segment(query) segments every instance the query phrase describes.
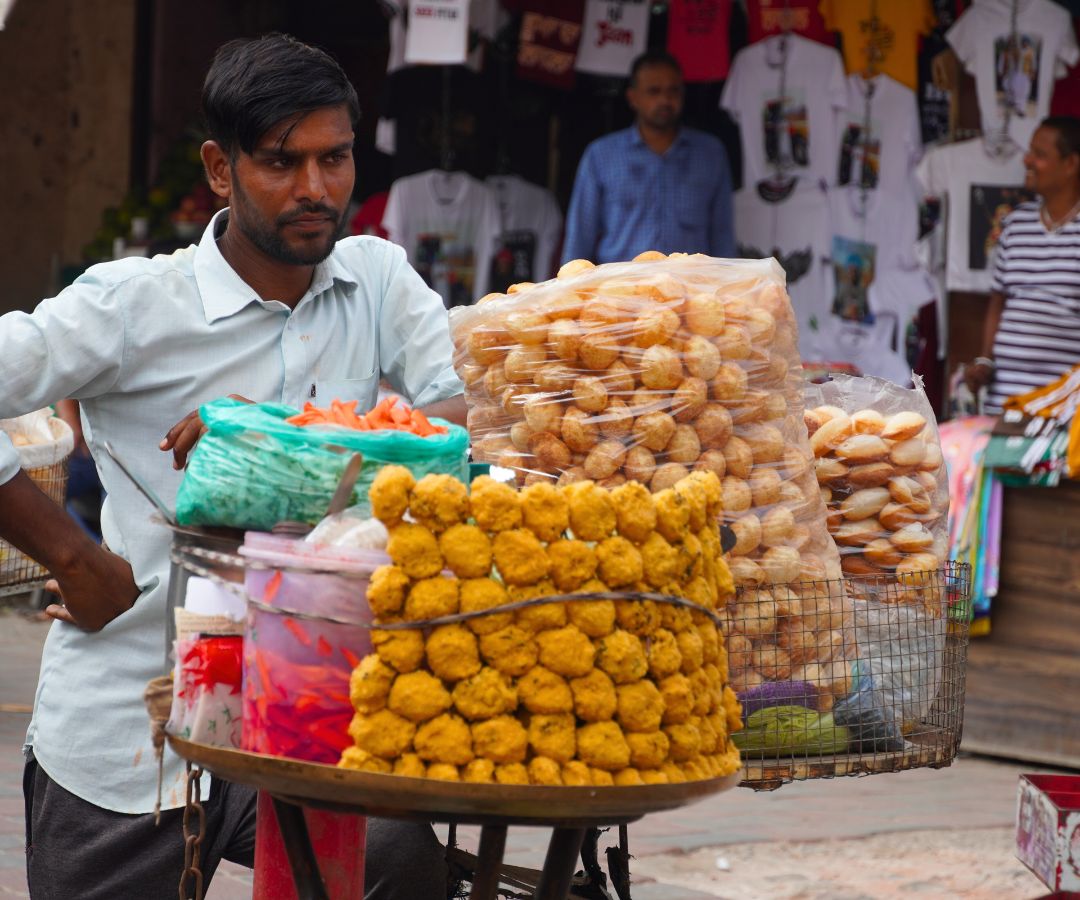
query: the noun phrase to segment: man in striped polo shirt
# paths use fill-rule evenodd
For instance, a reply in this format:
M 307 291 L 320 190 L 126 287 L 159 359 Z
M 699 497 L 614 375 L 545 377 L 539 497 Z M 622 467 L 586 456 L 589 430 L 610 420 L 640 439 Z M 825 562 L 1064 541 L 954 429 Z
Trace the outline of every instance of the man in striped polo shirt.
M 1021 204 L 1007 218 L 995 251 L 992 290 L 983 339 L 983 354 L 967 367 L 967 382 L 973 390 L 988 384 L 987 412 L 998 413 L 1007 398 L 1047 384 L 1080 362 L 1080 118 L 1059 115 L 1045 119 L 1034 133 L 1025 161 L 1025 185 L 1039 196 L 1039 200 Z

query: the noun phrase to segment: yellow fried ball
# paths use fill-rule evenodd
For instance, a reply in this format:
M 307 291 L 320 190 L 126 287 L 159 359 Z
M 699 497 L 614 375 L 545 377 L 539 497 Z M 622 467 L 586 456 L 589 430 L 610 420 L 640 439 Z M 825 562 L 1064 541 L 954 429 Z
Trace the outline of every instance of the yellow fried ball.
M 402 776 L 422 778 L 426 776 L 426 766 L 417 754 L 413 753 L 406 753 L 393 762 L 393 774 Z
M 402 673 L 412 672 L 420 666 L 424 657 L 424 640 L 422 631 L 417 629 L 389 630 L 376 628 L 371 630 L 372 644 L 379 658 L 389 666 Z
M 728 735 L 733 734 L 741 730 L 743 726 L 742 721 L 742 709 L 737 696 L 730 686 L 723 687 L 722 706 L 726 719 L 726 726 Z
M 452 526 L 463 522 L 468 518 L 470 509 L 468 492 L 463 484 L 451 475 L 434 473 L 423 476 L 414 486 L 410 498 L 409 511 L 415 521 L 436 533 L 440 533 Z
M 451 703 L 451 698 L 440 680 L 429 673 L 422 670 L 397 676 L 393 684 L 386 706 L 393 712 L 415 723 L 426 721 L 446 711 Z
M 372 515 L 389 528 L 398 524 L 408 508 L 410 494 L 416 482 L 411 472 L 406 467 L 395 465 L 388 465 L 381 468 L 372 483 L 369 493 Z
M 642 778 L 640 773 L 636 768 L 628 767 L 615 773 L 613 777 L 615 786 L 627 786 L 642 785 L 645 783 Z
M 429 779 L 456 782 L 461 781 L 459 769 L 456 765 L 445 763 L 433 763 L 428 767 L 426 775 Z
M 450 527 L 440 535 L 438 542 L 440 550 L 447 566 L 460 578 L 478 578 L 489 575 L 493 554 L 491 541 L 483 530 L 474 525 L 458 524 Z
M 549 602 L 536 604 L 516 610 L 514 622 L 519 627 L 534 634 L 543 631 L 564 626 L 567 621 L 567 611 L 561 602 Z M 551 596 L 557 593 L 554 584 L 546 579 L 534 585 L 520 586 L 511 586 L 508 592 L 512 603 Z
M 645 580 L 652 588 L 661 588 L 677 580 L 680 573 L 679 568 L 679 555 L 676 549 L 658 532 L 654 532 L 641 544 L 641 552 L 643 563 Z
M 339 767 L 359 771 L 373 772 L 383 774 L 388 774 L 392 772 L 392 766 L 388 760 L 377 757 L 358 747 L 354 746 L 345 749 L 337 765 Z
M 616 525 L 615 509 L 608 492 L 591 481 L 582 481 L 566 485 L 561 488 L 569 503 L 569 515 L 570 527 L 576 538 L 588 541 L 601 541 L 611 534 Z
M 386 708 L 369 715 L 358 713 L 353 717 L 348 730 L 349 735 L 360 749 L 383 759 L 394 759 L 410 748 L 416 729 L 416 724 Z
M 660 606 L 660 614 L 662 627 L 676 634 L 692 627 L 693 621 L 690 609 L 677 605 L 663 602 Z M 678 585 L 670 585 L 664 592 L 668 594 L 678 596 L 683 592 Z
M 617 536 L 606 539 L 596 546 L 596 556 L 598 563 L 598 576 L 608 587 L 614 590 L 640 581 L 643 575 L 643 564 L 642 557 L 637 547 L 624 537 Z
M 521 493 L 521 505 L 524 527 L 533 533 L 540 541 L 549 542 L 557 540 L 569 526 L 569 507 L 566 499 L 560 490 L 553 484 L 545 481 L 529 485 Z
M 523 725 L 515 717 L 504 715 L 474 723 L 471 728 L 473 751 L 477 756 L 489 759 L 496 763 L 506 763 L 521 762 L 525 760 L 528 743 L 527 733 Z
M 569 713 L 573 711 L 574 701 L 570 686 L 564 678 L 542 666 L 535 666 L 519 679 L 517 686 L 519 701 L 529 712 L 541 714 Z
M 577 757 L 591 767 L 612 772 L 625 768 L 629 765 L 630 751 L 621 728 L 614 722 L 588 723 L 577 730 Z
M 675 493 L 685 502 L 688 513 L 688 526 L 691 532 L 696 533 L 706 526 L 709 518 L 708 513 L 708 493 L 702 479 L 694 477 L 695 473 L 679 481 L 674 488 Z M 704 472 L 698 472 L 697 475 L 704 476 Z
M 493 783 L 495 779 L 495 765 L 491 760 L 487 759 L 476 758 L 463 767 L 461 773 L 462 781 L 472 783 Z
M 700 718 L 700 720 L 696 723 L 700 734 L 700 749 L 702 753 L 707 755 L 715 753 L 718 748 L 718 734 L 708 718 Z
M 595 654 L 595 649 L 590 638 L 572 624 L 563 628 L 542 632 L 535 637 L 539 648 L 539 659 L 542 665 L 555 673 L 568 677 L 579 677 L 585 675 L 592 667 Z
M 710 470 L 697 470 L 678 483 L 689 482 L 698 484 L 703 488 L 706 502 L 706 515 L 710 518 L 717 518 L 722 512 L 722 483 L 716 473 Z
M 700 717 L 709 713 L 712 705 L 710 688 L 708 677 L 704 670 L 699 668 L 687 676 L 690 681 L 693 701 L 692 714 Z
M 649 600 L 639 601 L 619 600 L 615 602 L 617 623 L 619 627 L 639 637 L 648 637 L 660 626 L 661 620 L 660 610 L 656 602 Z
M 681 671 L 688 675 L 700 669 L 704 662 L 704 645 L 700 635 L 696 629 L 692 628 L 677 633 L 676 638 L 682 659 Z
M 590 768 L 591 785 L 599 787 L 610 786 L 614 786 L 614 781 L 612 773 L 599 768 Z
M 643 784 L 649 785 L 658 784 L 669 784 L 668 775 L 659 769 L 647 769 L 645 770 L 640 770 L 640 775 Z
M 657 517 L 653 496 L 646 487 L 635 481 L 631 481 L 617 487 L 611 491 L 611 499 L 615 509 L 617 530 L 620 535 L 636 543 L 642 543 L 655 528 Z
M 649 672 L 652 677 L 659 680 L 679 672 L 682 666 L 682 658 L 675 635 L 669 630 L 661 628 L 656 630 L 651 637 L 647 653 Z
M 611 600 L 584 600 L 570 602 L 566 604 L 569 622 L 591 638 L 599 638 L 611 633 L 615 627 L 616 615 L 615 603 Z M 604 585 L 598 584 L 599 589 L 603 589 Z
M 459 584 L 457 578 L 437 576 L 416 581 L 411 588 L 405 602 L 405 618 L 409 621 L 423 621 L 457 613 L 459 608 Z
M 556 760 L 536 755 L 527 765 L 531 785 L 563 785 L 561 766 Z
M 644 646 L 637 636 L 623 629 L 616 629 L 613 633 L 599 640 L 596 646 L 596 665 L 612 678 L 616 684 L 626 684 L 642 678 L 648 673 L 648 665 Z
M 661 767 L 667 760 L 669 748 L 669 741 L 667 736 L 663 731 L 656 730 L 649 732 L 629 732 L 624 735 L 630 751 L 630 761 L 632 765 L 640 769 L 652 769 Z
M 414 741 L 415 752 L 425 761 L 437 763 L 447 763 L 451 765 L 464 765 L 473 759 L 472 741 L 469 725 L 461 718 L 451 713 L 445 713 L 419 726 L 416 730 Z M 428 768 L 428 777 L 435 777 Z
M 575 759 L 565 763 L 561 767 L 561 779 L 563 785 L 570 786 L 590 786 L 592 783 L 589 767 L 585 764 Z M 539 759 L 544 757 L 535 757 Z
M 377 654 L 370 654 L 363 659 L 350 675 L 350 700 L 355 710 L 362 713 L 373 713 L 385 707 L 393 681 L 397 672 L 381 660 Z
M 664 701 L 665 709 L 662 722 L 666 725 L 683 723 L 690 718 L 693 708 L 693 700 L 689 678 L 679 673 L 667 677 L 661 680 L 658 686 Z
M 575 720 L 572 714 L 551 714 L 549 715 L 532 715 L 529 720 L 528 729 L 529 744 L 535 755 L 549 757 L 563 764 L 574 758 L 576 750 Z
M 409 578 L 400 567 L 393 565 L 379 566 L 372 574 L 367 591 L 367 601 L 376 617 L 385 617 L 397 615 L 401 611 L 410 583 Z
M 668 541 L 673 543 L 682 540 L 689 531 L 690 507 L 685 497 L 677 492 L 672 488 L 667 488 L 654 494 L 654 499 L 657 515 L 656 530 Z
M 653 682 L 646 678 L 636 682 L 619 685 L 616 690 L 618 699 L 617 720 L 624 732 L 654 732 L 660 727 L 664 709 L 664 701 L 659 690 Z
M 486 531 L 496 532 L 520 528 L 522 517 L 519 494 L 516 490 L 485 475 L 477 477 L 471 484 L 471 510 L 477 525 Z
M 548 546 L 547 550 L 550 563 L 550 574 L 555 585 L 560 591 L 567 592 L 574 591 L 594 577 L 597 564 L 596 554 L 588 544 L 582 541 L 565 539 L 555 541 Z
M 426 642 L 426 658 L 431 671 L 440 679 L 446 682 L 455 682 L 475 675 L 481 668 L 477 638 L 468 628 L 461 624 L 450 624 L 436 627 L 432 630 Z
M 436 538 L 428 529 L 416 524 L 402 523 L 390 529 L 387 547 L 387 552 L 395 564 L 409 577 L 415 579 L 429 578 L 438 575 L 444 565 L 443 560 Z
M 501 672 L 514 677 L 522 675 L 536 664 L 538 657 L 538 645 L 532 634 L 517 626 L 513 625 L 484 635 L 480 636 L 480 648 L 483 659 L 492 667 Z M 544 632 L 544 634 L 551 634 L 556 632 Z
M 509 602 L 509 597 L 504 587 L 498 582 L 489 578 L 464 580 L 460 584 L 460 609 L 461 613 L 482 611 L 496 608 Z M 467 620 L 465 624 L 474 634 L 485 635 L 513 624 L 514 616 L 512 612 L 485 615 Z
M 521 763 L 510 763 L 495 766 L 495 779 L 496 783 L 508 785 L 525 785 L 529 784 L 529 776 L 528 771 L 525 765 Z
M 504 582 L 511 585 L 526 585 L 533 584 L 545 578 L 549 570 L 549 561 L 545 548 L 531 531 L 524 529 L 516 529 L 499 533 L 494 539 L 494 558 L 496 567 Z
M 577 717 L 585 722 L 607 721 L 614 717 L 617 707 L 617 694 L 615 685 L 609 676 L 600 670 L 594 668 L 587 675 L 572 679 L 569 684 L 573 698 L 573 709 Z
M 701 734 L 696 724 L 691 721 L 664 726 L 663 731 L 668 737 L 670 744 L 669 752 L 671 759 L 677 762 L 685 762 L 697 756 L 701 751 Z
M 517 688 L 508 676 L 486 666 L 475 675 L 460 682 L 453 688 L 452 697 L 454 706 L 460 714 L 471 721 L 490 718 L 514 711 L 518 706 Z

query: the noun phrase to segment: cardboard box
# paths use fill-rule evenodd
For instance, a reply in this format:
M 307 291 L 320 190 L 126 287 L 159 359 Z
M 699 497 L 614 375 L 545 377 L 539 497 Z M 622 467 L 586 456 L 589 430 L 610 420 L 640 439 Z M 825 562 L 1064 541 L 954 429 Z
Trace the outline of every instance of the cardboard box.
M 1020 776 L 1017 815 L 1017 856 L 1047 887 L 1060 892 L 1080 892 L 1080 775 L 1025 774 Z

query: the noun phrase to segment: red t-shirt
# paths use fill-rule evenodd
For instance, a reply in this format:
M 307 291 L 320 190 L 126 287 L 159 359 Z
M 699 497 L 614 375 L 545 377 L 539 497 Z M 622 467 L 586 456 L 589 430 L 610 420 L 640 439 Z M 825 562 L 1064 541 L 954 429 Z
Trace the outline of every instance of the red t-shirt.
M 729 26 L 732 0 L 670 0 L 667 50 L 680 62 L 685 82 L 708 82 L 727 79 L 730 64 L 729 41 Z
M 387 231 L 381 226 L 389 194 L 388 192 L 381 192 L 372 195 L 364 201 L 350 223 L 351 235 L 374 235 L 386 239 L 388 235 Z

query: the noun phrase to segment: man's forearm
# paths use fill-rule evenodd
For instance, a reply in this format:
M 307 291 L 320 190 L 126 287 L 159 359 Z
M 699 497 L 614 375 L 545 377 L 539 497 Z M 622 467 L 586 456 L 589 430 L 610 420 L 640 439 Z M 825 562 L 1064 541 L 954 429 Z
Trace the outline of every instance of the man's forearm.
M 1005 303 L 1004 294 L 995 291 L 991 293 L 984 323 L 981 356 L 992 357 L 994 341 L 997 333 Z
M 427 405 L 421 411 L 429 417 L 434 416 L 441 418 L 458 425 L 465 427 L 467 423 L 467 407 L 463 393 L 459 394 L 453 397 Z

